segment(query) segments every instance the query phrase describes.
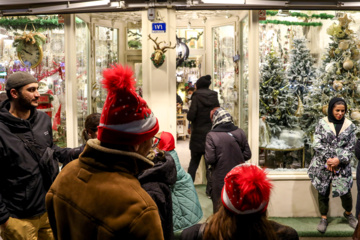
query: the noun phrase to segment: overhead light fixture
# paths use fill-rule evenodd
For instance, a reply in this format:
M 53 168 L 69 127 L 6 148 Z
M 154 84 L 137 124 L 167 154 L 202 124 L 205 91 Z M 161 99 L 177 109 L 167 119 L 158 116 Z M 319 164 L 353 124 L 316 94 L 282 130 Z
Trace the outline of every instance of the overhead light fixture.
M 227 19 L 232 17 L 232 15 L 228 13 L 228 14 L 225 15 L 225 19 L 226 17 Z
M 245 0 L 202 0 L 203 3 L 208 4 L 245 4 Z
M 109 6 L 110 4 L 110 0 L 102 0 L 98 1 L 91 1 L 76 3 L 72 3 L 68 2 L 68 4 L 64 4 L 51 6 L 35 8 L 29 8 L 30 11 L 34 13 L 47 12 L 57 11 L 66 10 L 77 9 L 90 8 L 102 6 L 106 5 Z
M 191 22 L 189 20 L 187 27 L 189 30 L 191 27 Z
M 110 3 L 110 7 L 121 8 L 125 8 L 125 1 L 115 1 L 117 2 L 112 2 Z
M 277 16 L 286 17 L 290 16 L 290 12 L 291 11 L 287 10 L 280 9 L 276 15 Z
M 341 5 L 341 6 L 346 7 L 358 7 L 360 6 L 360 2 L 356 1 L 358 2 L 342 2 L 340 3 L 339 1 L 338 5 L 342 4 Z

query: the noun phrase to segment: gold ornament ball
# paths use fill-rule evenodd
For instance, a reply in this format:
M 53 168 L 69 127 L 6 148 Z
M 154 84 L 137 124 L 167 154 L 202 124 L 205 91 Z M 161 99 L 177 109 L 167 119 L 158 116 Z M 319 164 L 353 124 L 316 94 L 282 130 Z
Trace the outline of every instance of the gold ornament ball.
M 343 86 L 342 82 L 337 80 L 336 79 L 333 83 L 333 88 L 338 91 L 339 90 L 341 90 Z
M 352 110 L 351 117 L 352 119 L 357 121 L 360 120 L 360 113 L 356 108 L 353 112 Z
M 339 49 L 344 50 L 345 50 L 349 48 L 349 43 L 348 42 L 343 40 L 343 42 L 342 40 L 339 44 Z
M 352 60 L 349 59 L 347 60 L 343 63 L 343 67 L 345 70 L 349 70 L 353 68 L 354 65 Z

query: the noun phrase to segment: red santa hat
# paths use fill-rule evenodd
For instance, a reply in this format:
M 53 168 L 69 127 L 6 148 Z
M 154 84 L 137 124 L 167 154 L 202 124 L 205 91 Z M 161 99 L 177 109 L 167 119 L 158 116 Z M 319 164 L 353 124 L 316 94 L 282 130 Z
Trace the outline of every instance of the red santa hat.
M 226 176 L 224 180 L 224 185 L 222 191 L 221 199 L 223 204 L 227 209 L 236 214 L 250 214 L 258 212 L 262 212 L 266 211 L 268 204 L 272 185 L 268 179 L 266 172 L 257 166 L 252 164 L 245 163 L 237 166 L 232 169 Z
M 147 104 L 145 100 L 138 95 L 135 90 L 135 81 L 133 76 L 133 72 L 130 67 L 115 64 L 115 65 L 103 71 L 103 76 L 104 78 L 102 82 L 104 88 L 108 90 L 107 98 L 104 104 L 98 128 L 98 139 L 102 142 L 124 145 L 133 145 L 138 144 L 151 138 L 158 132 L 159 128 L 158 121 Z

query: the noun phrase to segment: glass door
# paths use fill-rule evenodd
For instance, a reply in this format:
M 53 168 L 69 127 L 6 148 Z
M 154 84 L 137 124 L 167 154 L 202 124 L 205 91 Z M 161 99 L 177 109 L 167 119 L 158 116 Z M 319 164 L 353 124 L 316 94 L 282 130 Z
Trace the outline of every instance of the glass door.
M 106 90 L 101 87 L 101 82 L 103 78 L 102 73 L 104 69 L 109 67 L 118 61 L 118 30 L 111 27 L 95 26 L 95 46 L 95 81 L 92 87 L 92 95 L 94 112 L 101 113 L 107 94 Z

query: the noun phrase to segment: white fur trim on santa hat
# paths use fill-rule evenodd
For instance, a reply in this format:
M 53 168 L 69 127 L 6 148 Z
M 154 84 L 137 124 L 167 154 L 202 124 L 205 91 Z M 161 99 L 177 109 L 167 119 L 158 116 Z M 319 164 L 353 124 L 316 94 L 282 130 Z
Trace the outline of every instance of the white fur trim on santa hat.
M 226 189 L 226 184 L 225 184 L 222 191 L 222 201 L 225 206 L 230 210 L 237 214 L 243 215 L 250 214 L 257 212 L 263 209 L 267 204 L 267 202 L 265 201 L 261 203 L 259 207 L 255 209 L 251 209 L 243 211 L 238 210 L 232 203 L 229 197 L 228 196 Z
M 108 125 L 101 123 L 98 125 L 104 127 L 118 131 L 132 133 L 139 133 L 146 132 L 152 129 L 156 124 L 157 120 L 153 113 L 151 113 L 149 117 L 145 119 L 137 120 L 125 124 L 109 125 Z

